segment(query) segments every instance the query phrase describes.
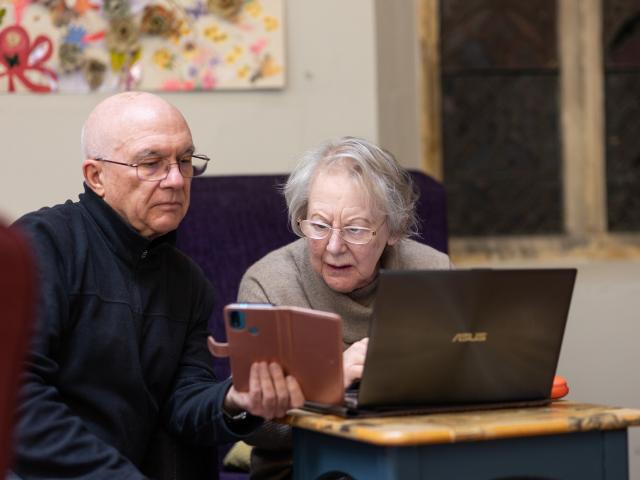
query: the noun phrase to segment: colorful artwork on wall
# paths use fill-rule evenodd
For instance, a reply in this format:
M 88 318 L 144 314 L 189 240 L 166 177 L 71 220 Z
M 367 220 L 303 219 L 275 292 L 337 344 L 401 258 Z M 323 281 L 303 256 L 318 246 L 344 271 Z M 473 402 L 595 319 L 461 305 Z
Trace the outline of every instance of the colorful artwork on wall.
M 0 92 L 74 93 L 109 92 L 134 89 L 156 91 L 201 91 L 221 89 L 283 88 L 285 72 L 283 0 L 0 0 Z

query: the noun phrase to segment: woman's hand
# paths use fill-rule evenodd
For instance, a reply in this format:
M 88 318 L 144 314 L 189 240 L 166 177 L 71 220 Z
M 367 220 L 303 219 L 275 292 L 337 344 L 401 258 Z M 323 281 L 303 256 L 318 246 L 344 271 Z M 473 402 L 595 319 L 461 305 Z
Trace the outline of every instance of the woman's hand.
M 361 379 L 368 345 L 368 337 L 366 337 L 361 340 L 354 343 L 343 352 L 343 370 L 344 384 L 346 389 L 353 381 Z
M 233 385 L 227 393 L 224 402 L 224 409 L 231 414 L 244 410 L 256 416 L 260 416 L 268 420 L 285 416 L 288 409 L 300 407 L 304 404 L 304 397 L 297 381 L 293 376 L 285 376 L 280 365 L 276 363 L 257 362 L 253 364 L 250 371 L 249 392 L 238 392 Z

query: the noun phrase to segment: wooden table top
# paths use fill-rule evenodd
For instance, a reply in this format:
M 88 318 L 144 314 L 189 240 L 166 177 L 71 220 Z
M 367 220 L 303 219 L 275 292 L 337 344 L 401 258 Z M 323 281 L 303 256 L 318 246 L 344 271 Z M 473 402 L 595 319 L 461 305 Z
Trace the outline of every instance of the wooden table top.
M 286 422 L 297 427 L 378 445 L 397 446 L 425 444 L 435 444 L 566 433 L 582 431 L 620 429 L 640 424 L 640 410 L 635 409 L 578 403 L 569 401 L 557 401 L 547 406 L 537 407 L 461 412 L 455 413 L 373 418 L 347 419 L 332 415 L 323 415 L 301 410 L 292 410 Z

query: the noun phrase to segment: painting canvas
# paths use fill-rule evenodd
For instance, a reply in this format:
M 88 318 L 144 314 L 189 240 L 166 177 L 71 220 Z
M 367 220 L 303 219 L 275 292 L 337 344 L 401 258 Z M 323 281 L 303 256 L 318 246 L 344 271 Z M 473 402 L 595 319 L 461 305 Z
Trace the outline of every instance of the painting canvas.
M 283 88 L 285 79 L 285 66 L 283 0 L 0 0 L 0 92 L 74 93 L 113 92 L 132 89 L 154 91 L 201 91 L 221 89 Z

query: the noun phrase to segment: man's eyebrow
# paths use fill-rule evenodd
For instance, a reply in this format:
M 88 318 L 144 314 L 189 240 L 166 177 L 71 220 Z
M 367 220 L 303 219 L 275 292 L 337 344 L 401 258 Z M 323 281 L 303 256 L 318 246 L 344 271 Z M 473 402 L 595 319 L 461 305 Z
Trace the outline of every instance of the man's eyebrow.
M 162 158 L 169 156 L 169 154 L 160 150 L 152 149 L 147 149 L 141 151 L 136 154 L 134 158 L 138 159 L 153 158 L 157 157 Z M 187 154 L 192 154 L 196 151 L 194 146 L 190 146 L 177 155 L 180 156 Z
M 157 150 L 147 149 L 148 150 L 144 150 L 137 153 L 134 158 L 139 159 L 141 159 L 151 157 L 162 157 L 166 155 Z

